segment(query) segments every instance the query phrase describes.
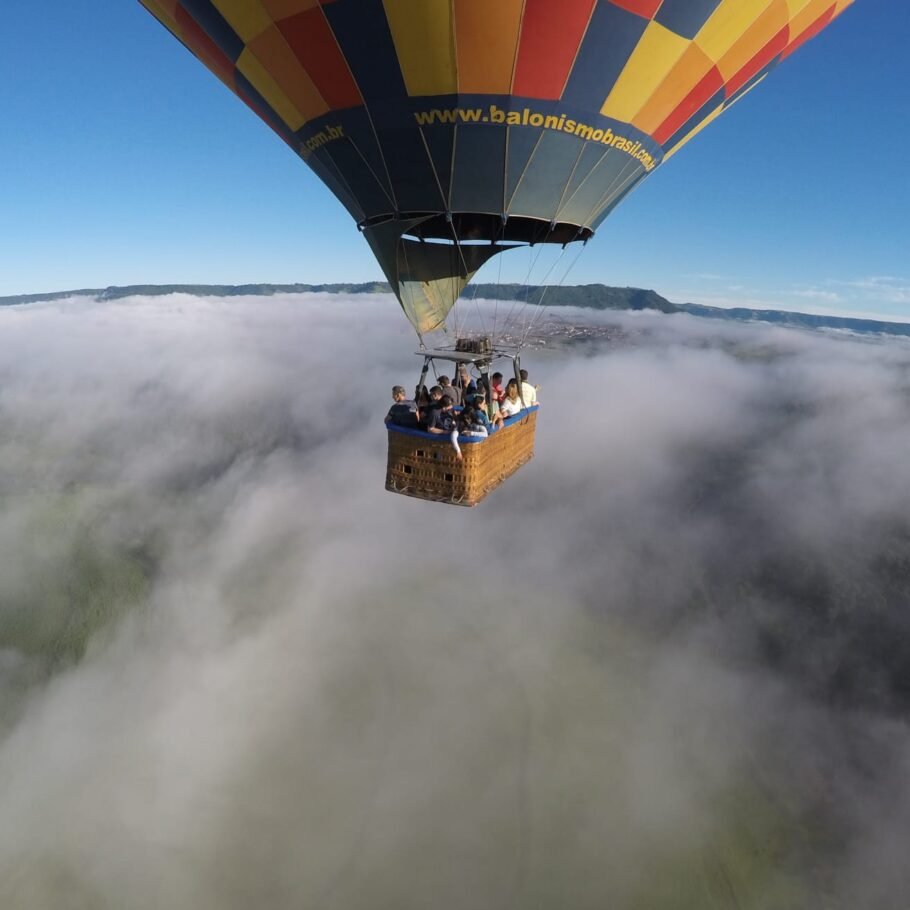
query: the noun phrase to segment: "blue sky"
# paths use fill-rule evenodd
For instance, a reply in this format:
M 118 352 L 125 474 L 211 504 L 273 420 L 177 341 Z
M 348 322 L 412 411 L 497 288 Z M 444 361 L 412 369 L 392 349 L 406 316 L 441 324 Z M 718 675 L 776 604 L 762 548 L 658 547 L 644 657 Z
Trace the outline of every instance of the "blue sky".
M 372 281 L 382 276 L 347 214 L 304 164 L 133 0 L 48 0 L 11 5 L 3 17 L 7 40 L 0 64 L 0 295 L 135 283 L 202 283 Z M 567 283 L 596 282 L 654 288 L 672 300 L 873 315 L 910 320 L 910 183 L 903 175 L 901 159 L 910 131 L 905 90 L 910 78 L 907 17 L 899 0 L 857 0 L 853 7 L 642 184 L 603 225 L 567 276 Z M 525 281 L 529 262 L 524 253 L 502 255 L 501 280 Z M 500 278 L 496 260 L 479 280 Z M 545 259 L 530 276 L 532 281 L 543 278 Z

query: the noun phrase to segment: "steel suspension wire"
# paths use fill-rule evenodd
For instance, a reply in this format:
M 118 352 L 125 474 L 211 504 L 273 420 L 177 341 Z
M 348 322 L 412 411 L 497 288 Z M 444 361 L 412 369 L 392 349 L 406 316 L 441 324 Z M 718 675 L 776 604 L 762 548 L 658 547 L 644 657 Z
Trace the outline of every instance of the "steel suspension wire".
M 509 250 L 504 249 L 496 254 L 498 261 L 497 265 L 498 269 L 496 285 L 496 294 L 494 302 L 494 311 L 492 319 L 492 326 L 488 336 L 495 347 L 499 340 L 496 334 L 497 320 L 498 315 L 499 293 L 501 284 L 502 270 L 502 256 Z M 505 239 L 506 218 L 501 221 L 498 239 L 494 242 L 501 245 Z
M 479 317 L 481 328 L 485 336 L 487 333 L 486 326 L 484 326 L 483 319 L 483 313 L 480 312 L 480 305 L 477 301 L 477 285 L 471 282 L 471 301 L 474 305 L 474 309 L 476 310 Z
M 533 320 L 529 326 L 527 334 L 522 340 L 522 344 L 524 344 L 530 332 L 540 320 L 544 313 L 544 307 L 543 303 L 550 286 L 546 286 L 538 304 L 538 309 Z M 563 286 L 568 276 L 574 268 L 581 256 L 585 248 L 585 244 L 582 243 L 575 256 L 562 276 L 561 280 L 554 286 L 559 287 Z M 566 251 L 564 247 L 563 253 Z
M 538 245 L 540 248 L 535 251 L 533 248 L 534 244 L 529 244 L 529 263 L 527 272 L 524 283 L 520 286 L 519 295 L 522 287 L 525 289 L 525 301 L 518 299 L 518 295 L 511 302 L 509 310 L 503 322 L 502 334 L 505 335 L 508 331 L 517 321 L 528 305 L 528 291 L 530 278 L 542 251 L 543 244 Z M 516 308 L 518 312 L 516 316 Z
M 591 209 L 585 223 L 590 223 L 598 209 L 608 203 L 609 199 L 621 193 L 630 179 L 637 179 L 634 163 L 630 163 L 622 168 L 617 176 Z M 552 285 L 544 282 L 543 290 L 532 318 L 525 328 L 521 338 L 521 347 L 525 344 L 532 330 L 541 321 L 544 311 L 543 303 L 549 290 Z M 555 286 L 561 288 L 577 263 L 583 251 L 586 244 L 583 243 L 567 269 Z M 562 259 L 567 245 L 564 245 L 561 254 L 545 276 L 545 280 Z
M 523 316 L 530 316 L 527 320 L 523 320 L 521 339 L 522 346 L 527 338 L 536 316 L 540 311 L 541 301 L 549 288 L 548 282 L 551 274 L 565 255 L 566 247 L 564 244 L 559 254 L 555 260 L 544 274 L 539 285 L 542 287 L 541 300 L 538 300 L 535 309 L 526 308 Z
M 498 271 L 496 285 L 496 295 L 494 303 L 493 323 L 491 335 L 491 341 L 494 345 L 499 343 L 499 339 L 496 333 L 498 315 L 499 301 L 499 297 L 502 281 L 502 252 L 498 256 Z
M 522 318 L 522 327 L 520 339 L 520 346 L 523 346 L 528 336 L 531 324 L 533 324 L 536 315 L 539 311 L 540 301 L 535 304 L 536 309 L 531 309 L 529 298 L 531 293 L 528 293 L 526 303 L 520 314 Z M 541 299 L 546 293 L 549 286 L 548 281 L 549 277 L 562 259 L 565 254 L 567 244 L 563 244 L 560 253 L 544 274 L 538 286 L 542 288 Z
M 519 300 L 513 300 L 503 324 L 502 330 L 504 335 L 512 325 L 512 315 L 516 307 L 528 306 L 528 294 L 527 287 L 541 251 L 539 250 L 534 255 L 534 244 L 529 242 L 528 247 L 530 251 L 529 257 L 531 261 L 528 267 L 528 273 L 525 277 L 525 299 L 524 304 Z M 512 204 L 529 170 L 543 138 L 543 133 L 539 134 L 526 163 L 513 188 L 511 197 L 507 200 L 503 210 L 507 212 L 512 208 Z
M 449 207 L 449 203 L 428 144 L 422 126 L 419 131 L 426 155 L 436 183 L 445 212 L 447 221 L 451 229 L 453 244 L 461 261 L 461 266 L 466 278 L 469 273 L 467 262 L 463 252 L 460 240 Z M 454 334 L 457 340 L 459 334 L 459 314 L 457 304 L 460 292 L 454 297 L 447 313 L 452 313 Z M 452 153 L 453 162 L 455 157 L 455 147 L 458 136 L 458 130 L 456 125 L 453 136 Z M 451 290 L 454 295 L 455 287 L 454 278 Z M 447 335 L 447 327 L 444 321 L 443 330 Z M 454 172 L 451 177 L 454 181 Z
M 535 309 L 532 310 L 529 305 L 523 312 L 522 329 L 522 333 L 520 337 L 520 344 L 523 346 L 528 336 L 531 326 L 540 310 L 541 301 L 538 300 Z M 545 296 L 549 287 L 548 280 L 550 276 L 565 254 L 566 248 L 564 244 L 559 255 L 544 274 L 539 285 L 542 287 L 541 300 Z M 529 317 L 526 322 L 525 317 Z
M 469 271 L 466 260 L 462 251 L 461 242 L 456 229 L 450 212 L 448 212 L 447 217 L 452 230 L 453 237 L 460 257 L 465 276 L 469 276 Z M 455 179 L 454 164 L 456 157 L 455 151 L 459 133 L 457 124 L 453 132 L 452 155 L 452 162 L 453 162 L 451 179 L 453 183 Z M 479 317 L 482 331 L 486 331 L 482 314 L 475 293 L 472 298 Z M 458 297 L 453 302 L 453 309 L 457 309 L 457 303 Z M 455 319 L 458 320 L 458 314 L 456 313 Z M 427 151 L 429 155 L 429 149 L 427 145 Z M 456 330 L 456 338 L 459 336 Z
M 477 314 L 483 336 L 488 336 L 489 334 L 483 312 L 477 298 L 477 293 L 478 289 L 476 284 L 472 289 L 473 293 L 471 299 L 474 305 L 475 311 Z

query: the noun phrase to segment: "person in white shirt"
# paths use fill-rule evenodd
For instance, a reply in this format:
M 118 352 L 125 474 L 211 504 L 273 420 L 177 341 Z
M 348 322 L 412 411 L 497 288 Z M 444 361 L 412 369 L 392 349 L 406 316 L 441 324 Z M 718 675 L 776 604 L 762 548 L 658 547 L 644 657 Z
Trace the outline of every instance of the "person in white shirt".
M 516 380 L 510 380 L 506 386 L 505 397 L 500 405 L 500 413 L 504 419 L 518 414 L 522 410 L 524 406 L 519 395 L 518 386 Z
M 530 407 L 538 404 L 537 395 L 537 386 L 531 385 L 528 381 L 528 371 L 524 369 L 520 369 L 521 387 L 521 398 L 523 399 L 525 406 Z

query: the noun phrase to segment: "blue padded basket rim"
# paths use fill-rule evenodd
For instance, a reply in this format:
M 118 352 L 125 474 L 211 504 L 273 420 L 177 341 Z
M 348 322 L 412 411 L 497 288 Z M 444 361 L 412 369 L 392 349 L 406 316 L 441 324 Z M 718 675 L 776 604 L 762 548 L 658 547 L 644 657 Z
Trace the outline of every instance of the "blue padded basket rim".
M 387 429 L 392 432 L 432 441 L 438 441 L 442 438 L 448 438 L 446 434 L 432 434 L 426 431 L 404 427 L 393 424 L 386 424 Z M 539 410 L 539 404 L 524 409 L 517 414 L 504 420 L 503 429 L 520 422 L 527 417 L 530 412 Z M 459 444 L 475 444 L 483 442 L 491 437 L 469 437 L 458 435 Z M 493 432 L 502 432 L 498 430 Z

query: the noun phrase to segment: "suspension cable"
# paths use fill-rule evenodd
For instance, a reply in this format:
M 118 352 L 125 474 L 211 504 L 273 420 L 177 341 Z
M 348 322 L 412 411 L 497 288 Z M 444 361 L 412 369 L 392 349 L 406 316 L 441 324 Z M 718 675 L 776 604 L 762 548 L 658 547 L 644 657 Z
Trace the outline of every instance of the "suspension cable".
M 505 334 L 513 324 L 517 322 L 519 317 L 528 305 L 528 291 L 530 278 L 533 270 L 542 251 L 543 244 L 540 244 L 540 249 L 534 250 L 532 244 L 528 243 L 529 257 L 529 263 L 525 280 L 522 286 L 525 292 L 525 300 L 521 301 L 518 297 L 522 288 L 513 300 L 503 322 L 502 333 Z M 517 309 L 519 314 L 515 315 Z
M 528 308 L 523 315 L 531 314 L 526 324 L 523 319 L 523 329 L 521 337 L 521 344 L 523 345 L 528 336 L 531 326 L 535 320 L 540 311 L 541 302 L 549 289 L 548 279 L 565 255 L 567 245 L 564 244 L 559 254 L 542 278 L 541 283 L 542 290 L 540 299 L 537 303 L 536 308 L 532 310 Z
M 522 344 L 524 344 L 533 329 L 541 320 L 544 313 L 544 306 L 543 302 L 545 298 L 550 286 L 547 286 L 544 290 L 538 303 L 538 309 L 525 335 L 522 339 Z M 575 256 L 562 276 L 560 280 L 555 286 L 562 287 L 571 272 L 574 268 L 581 256 L 585 248 L 585 244 L 582 243 Z M 563 253 L 566 251 L 564 247 Z

